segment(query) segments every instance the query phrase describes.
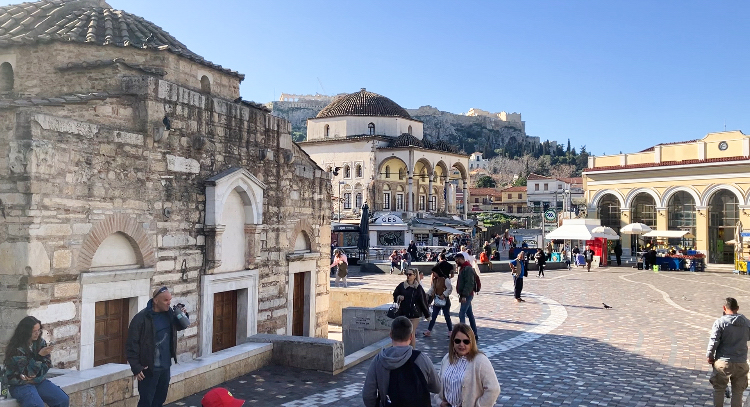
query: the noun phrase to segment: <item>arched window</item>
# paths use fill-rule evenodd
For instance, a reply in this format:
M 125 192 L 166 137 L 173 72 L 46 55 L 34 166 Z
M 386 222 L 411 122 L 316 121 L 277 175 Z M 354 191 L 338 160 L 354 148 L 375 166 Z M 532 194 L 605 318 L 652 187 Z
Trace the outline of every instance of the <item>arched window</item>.
M 684 191 L 678 191 L 670 197 L 667 208 L 668 218 L 668 230 L 684 230 L 689 231 L 695 237 L 697 232 L 697 227 L 695 209 L 695 201 L 689 193 Z M 683 247 L 695 248 L 695 239 L 691 238 L 689 239 L 677 239 L 669 241 L 670 245 L 678 244 Z
M 408 134 L 411 135 L 412 135 L 412 126 L 410 126 L 412 125 L 408 126 Z
M 368 124 L 369 135 L 375 135 L 375 124 L 371 122 L 371 123 Z
M 344 178 L 351 178 L 351 169 L 349 165 L 345 165 L 344 168 Z
M 621 214 L 620 201 L 613 194 L 606 194 L 601 200 L 598 207 L 598 216 L 601 221 L 601 225 L 613 228 L 614 230 L 619 231 L 621 224 Z
M 330 127 L 327 123 L 324 127 L 324 137 L 327 138 L 329 137 L 330 133 Z
M 9 92 L 13 90 L 14 84 L 14 74 L 13 69 L 10 63 L 5 62 L 0 65 L 0 92 Z
M 201 91 L 204 93 L 210 93 L 211 91 L 211 84 L 209 78 L 205 75 L 203 75 L 200 80 L 201 86 Z
M 405 177 L 405 170 L 404 168 L 400 168 L 399 171 L 399 180 L 403 180 Z
M 363 176 L 363 171 L 362 166 L 361 164 L 357 164 L 355 168 L 355 176 L 358 178 L 362 178 Z
M 385 176 L 386 178 L 390 178 L 390 166 L 388 165 L 386 165 L 385 170 Z
M 357 193 L 355 197 L 355 202 L 356 208 L 361 208 L 363 204 L 363 194 L 361 193 Z

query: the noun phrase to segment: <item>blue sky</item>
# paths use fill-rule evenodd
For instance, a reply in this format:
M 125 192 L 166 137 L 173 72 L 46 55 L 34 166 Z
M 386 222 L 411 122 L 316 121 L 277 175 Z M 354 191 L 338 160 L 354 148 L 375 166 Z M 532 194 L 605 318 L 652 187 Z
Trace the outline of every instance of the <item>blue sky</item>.
M 750 134 L 747 22 L 750 16 L 750 3 L 739 1 L 477 1 L 285 1 L 109 0 L 109 5 L 143 17 L 166 29 L 192 50 L 211 61 L 246 74 L 241 91 L 243 98 L 265 103 L 282 93 L 328 93 L 353 92 L 362 87 L 390 98 L 408 109 L 428 104 L 457 114 L 473 107 L 491 111 L 521 112 L 529 135 L 585 146 L 594 154 L 632 152 L 658 143 L 701 138 L 708 132 L 738 129 Z

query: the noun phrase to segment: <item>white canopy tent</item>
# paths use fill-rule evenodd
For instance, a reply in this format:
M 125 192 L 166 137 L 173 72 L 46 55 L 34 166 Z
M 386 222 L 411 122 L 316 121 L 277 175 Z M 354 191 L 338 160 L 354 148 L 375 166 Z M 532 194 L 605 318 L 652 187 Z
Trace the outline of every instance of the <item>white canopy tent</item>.
M 563 219 L 563 225 L 559 227 L 545 236 L 545 240 L 591 240 L 595 238 L 603 238 L 611 240 L 619 240 L 619 236 L 607 230 L 602 228 L 598 219 Z M 600 230 L 594 231 L 597 228 L 601 228 Z
M 643 234 L 644 237 L 669 238 L 684 238 L 689 239 L 695 237 L 687 231 L 671 230 L 651 230 L 653 231 Z

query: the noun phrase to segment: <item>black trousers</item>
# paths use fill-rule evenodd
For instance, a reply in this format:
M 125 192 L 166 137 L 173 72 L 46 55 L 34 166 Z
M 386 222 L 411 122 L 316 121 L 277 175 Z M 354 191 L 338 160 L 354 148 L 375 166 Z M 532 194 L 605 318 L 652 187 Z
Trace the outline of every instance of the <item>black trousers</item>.
M 538 272 L 539 270 L 538 276 L 544 276 L 544 264 L 539 264 L 538 267 Z
M 162 407 L 167 397 L 170 379 L 171 377 L 170 368 L 167 369 L 153 370 L 150 375 L 146 375 L 144 379 L 138 382 L 138 387 L 140 398 L 137 407 Z
M 523 278 L 519 276 L 513 276 L 514 280 L 514 296 L 517 300 L 521 298 L 521 294 L 523 287 Z

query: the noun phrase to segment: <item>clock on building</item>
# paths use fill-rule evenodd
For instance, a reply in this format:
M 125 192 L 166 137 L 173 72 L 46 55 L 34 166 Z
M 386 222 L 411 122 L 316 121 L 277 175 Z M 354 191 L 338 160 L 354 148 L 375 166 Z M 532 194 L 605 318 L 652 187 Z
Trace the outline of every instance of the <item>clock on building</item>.
M 719 150 L 723 151 L 728 149 L 728 143 L 725 141 L 721 141 L 718 146 Z

